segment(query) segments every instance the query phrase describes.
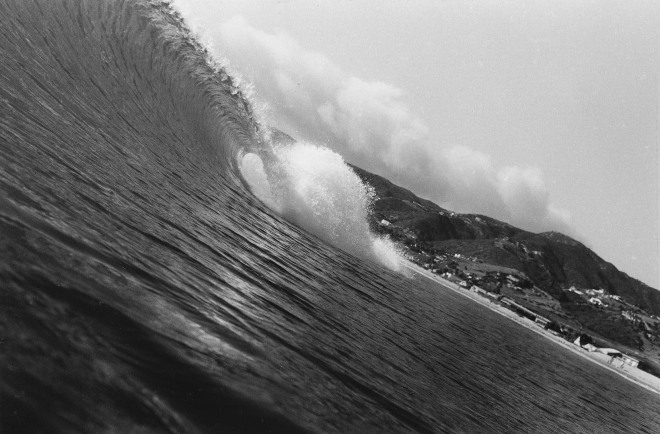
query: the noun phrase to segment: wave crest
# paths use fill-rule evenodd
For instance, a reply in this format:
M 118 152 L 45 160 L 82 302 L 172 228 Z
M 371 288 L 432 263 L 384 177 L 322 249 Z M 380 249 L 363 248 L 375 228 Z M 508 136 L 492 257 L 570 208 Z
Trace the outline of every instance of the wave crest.
M 369 231 L 368 216 L 375 197 L 373 189 L 363 183 L 357 174 L 350 168 L 339 154 L 325 147 L 305 142 L 272 145 L 272 152 L 262 154 L 267 156 L 265 165 L 256 154 L 248 153 L 242 159 L 241 170 L 252 191 L 267 205 L 291 222 L 331 244 L 357 256 L 378 262 L 393 270 L 399 270 L 399 256 L 394 244 L 390 240 L 377 237 Z

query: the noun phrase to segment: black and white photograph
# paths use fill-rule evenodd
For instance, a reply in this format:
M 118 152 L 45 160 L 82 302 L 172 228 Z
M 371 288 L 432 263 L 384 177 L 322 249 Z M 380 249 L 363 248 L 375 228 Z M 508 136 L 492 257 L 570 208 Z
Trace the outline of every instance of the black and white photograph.
M 660 1 L 643 0 L 0 0 L 0 433 L 660 433 L 660 126 Z

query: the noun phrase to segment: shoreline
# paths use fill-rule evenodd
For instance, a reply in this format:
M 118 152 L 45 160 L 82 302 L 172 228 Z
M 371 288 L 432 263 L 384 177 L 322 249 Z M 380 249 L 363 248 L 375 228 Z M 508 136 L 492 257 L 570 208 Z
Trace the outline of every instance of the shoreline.
M 601 353 L 593 353 L 550 333 L 531 320 L 521 317 L 505 307 L 495 303 L 480 295 L 464 289 L 455 284 L 412 264 L 402 261 L 403 266 L 421 276 L 431 280 L 445 288 L 462 295 L 503 316 L 561 346 L 584 359 L 589 361 L 596 365 L 608 370 L 633 383 L 649 391 L 660 395 L 660 379 L 637 368 L 616 368 L 608 364 L 609 356 Z

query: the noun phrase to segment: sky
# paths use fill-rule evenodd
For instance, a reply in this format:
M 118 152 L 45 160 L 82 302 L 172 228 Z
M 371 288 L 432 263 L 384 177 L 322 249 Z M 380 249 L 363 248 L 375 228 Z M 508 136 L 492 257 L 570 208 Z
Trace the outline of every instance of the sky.
M 658 256 L 660 160 L 658 150 L 660 47 L 660 3 L 652 1 L 486 1 L 396 1 L 300 0 L 256 1 L 176 0 L 175 4 L 214 54 L 253 89 L 252 99 L 266 121 L 299 139 L 329 146 L 350 162 L 384 176 L 451 210 L 485 214 L 534 232 L 556 230 L 576 238 L 619 269 L 658 289 L 659 285 Z

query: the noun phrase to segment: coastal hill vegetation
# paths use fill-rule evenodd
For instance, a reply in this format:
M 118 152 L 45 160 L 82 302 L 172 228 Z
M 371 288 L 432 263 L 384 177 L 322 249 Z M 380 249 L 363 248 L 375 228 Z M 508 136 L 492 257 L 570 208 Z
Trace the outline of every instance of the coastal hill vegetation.
M 436 250 L 476 257 L 488 263 L 516 269 L 528 276 L 534 284 L 556 298 L 568 287 L 605 289 L 609 294 L 622 296 L 627 301 L 652 314 L 660 315 L 660 292 L 619 270 L 612 264 L 607 262 L 581 243 L 558 232 L 531 233 L 483 215 L 455 213 L 444 209 L 429 201 L 420 198 L 410 191 L 396 185 L 382 177 L 353 166 L 352 167 L 361 179 L 374 188 L 377 197 L 371 215 L 371 223 L 380 232 L 390 233 L 393 238 L 420 246 L 429 251 Z M 413 236 L 407 237 L 396 233 L 397 227 Z M 392 225 L 391 229 L 379 224 L 383 219 Z

